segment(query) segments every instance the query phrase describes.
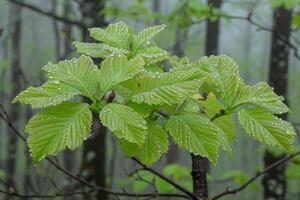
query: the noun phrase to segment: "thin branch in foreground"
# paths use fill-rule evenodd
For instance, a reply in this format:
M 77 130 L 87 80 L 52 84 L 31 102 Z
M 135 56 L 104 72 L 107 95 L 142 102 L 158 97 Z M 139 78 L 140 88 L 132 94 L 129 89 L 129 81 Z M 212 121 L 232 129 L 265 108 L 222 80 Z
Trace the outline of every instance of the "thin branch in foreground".
M 280 160 L 279 160 L 268 166 L 262 170 L 257 172 L 255 176 L 254 176 L 250 179 L 244 184 L 241 186 L 234 189 L 228 189 L 225 191 L 217 195 L 210 200 L 216 200 L 222 197 L 229 195 L 235 194 L 243 190 L 248 186 L 262 175 L 266 173 L 270 170 L 279 166 L 289 161 L 293 158 L 299 155 L 300 155 L 300 151 L 297 152 L 286 156 Z
M 191 198 L 195 200 L 197 200 L 197 198 L 193 193 L 189 191 L 185 188 L 180 185 L 169 178 L 159 173 L 155 170 L 147 166 L 142 163 L 137 159 L 133 157 L 134 158 L 130 158 L 139 164 L 143 169 L 144 170 L 148 171 L 152 173 L 160 178 L 164 180 L 173 186 L 180 191 L 184 193 L 190 197 Z
M 72 173 L 66 169 L 61 166 L 50 158 L 46 158 L 47 161 L 53 166 L 67 176 L 78 182 L 91 188 L 95 190 L 104 192 L 110 195 L 119 196 L 134 197 L 138 198 L 151 197 L 168 197 L 190 199 L 189 196 L 182 194 L 162 193 L 137 193 L 119 192 L 113 191 L 106 188 L 103 188 L 99 186 L 90 183 L 80 177 L 79 176 Z M 0 117 L 7 125 L 18 137 L 22 139 L 22 141 L 26 143 L 26 138 L 15 128 L 2 104 L 0 104 L 0 110 L 2 113 L 0 112 Z M 159 173 L 155 171 L 158 175 Z
M 29 4 L 26 3 L 21 1 L 15 0 L 6 0 L 9 2 L 17 5 L 28 9 L 40 14 L 50 17 L 54 19 L 62 22 L 65 23 L 78 26 L 78 27 L 86 29 L 87 27 L 86 25 L 79 21 L 77 21 L 70 19 L 62 17 L 53 13 L 54 12 L 49 11 L 45 11 L 33 5 Z
M 21 194 L 14 192 L 10 192 L 0 189 L 0 193 L 16 197 L 26 199 L 35 199 L 33 198 L 41 199 L 48 198 L 46 199 L 52 198 L 50 199 L 57 198 L 70 196 L 81 195 L 85 195 L 85 194 L 94 192 L 93 190 L 86 192 L 80 192 L 64 193 L 59 193 L 52 195 L 31 195 Z

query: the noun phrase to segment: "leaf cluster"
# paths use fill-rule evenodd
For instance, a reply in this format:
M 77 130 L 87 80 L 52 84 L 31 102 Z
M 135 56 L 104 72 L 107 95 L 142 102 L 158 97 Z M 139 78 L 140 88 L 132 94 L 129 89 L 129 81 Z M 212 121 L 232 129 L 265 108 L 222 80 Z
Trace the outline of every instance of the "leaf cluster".
M 149 27 L 135 34 L 132 29 L 123 22 L 119 22 L 104 28 L 93 28 L 89 29 L 91 37 L 98 41 L 93 43 L 74 42 L 77 50 L 82 55 L 78 58 L 48 64 L 42 69 L 47 73 L 48 81 L 39 87 L 30 87 L 14 98 L 13 102 L 19 102 L 29 104 L 34 108 L 43 108 L 28 123 L 25 129 L 29 134 L 28 143 L 34 162 L 38 162 L 48 155 L 55 155 L 66 148 L 74 149 L 80 146 L 90 135 L 92 123 L 92 112 L 96 113 L 103 124 L 117 137 L 121 147 L 127 156 L 139 158 L 143 163 L 149 165 L 158 160 L 168 149 L 168 144 L 170 136 L 180 148 L 185 149 L 194 154 L 206 157 L 213 163 L 217 162 L 220 149 L 224 150 L 230 155 L 232 151 L 232 145 L 236 138 L 235 122 L 232 117 L 237 116 L 239 123 L 249 136 L 263 143 L 289 151 L 291 147 L 295 133 L 291 124 L 275 116 L 289 111 L 288 107 L 283 102 L 283 97 L 276 95 L 271 87 L 266 83 L 262 83 L 252 86 L 244 84 L 239 74 L 239 67 L 233 59 L 225 55 L 204 57 L 191 62 L 188 58 L 181 58 L 170 56 L 162 49 L 150 40 L 166 27 L 162 25 Z M 89 99 L 91 103 L 86 103 L 70 101 L 75 95 L 80 95 Z M 162 61 L 169 62 L 172 67 L 170 71 L 165 71 Z M 103 59 L 99 66 L 94 64 L 93 58 L 99 58 Z

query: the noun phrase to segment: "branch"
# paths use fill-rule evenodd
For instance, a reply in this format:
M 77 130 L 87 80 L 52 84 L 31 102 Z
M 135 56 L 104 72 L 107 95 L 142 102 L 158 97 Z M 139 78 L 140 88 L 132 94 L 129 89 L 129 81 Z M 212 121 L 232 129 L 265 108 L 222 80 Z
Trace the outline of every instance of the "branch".
M 192 199 L 197 200 L 197 197 L 192 193 L 185 188 L 180 185 L 169 178 L 161 174 L 155 170 L 147 166 L 142 163 L 137 159 L 133 157 L 134 158 L 130 158 L 139 164 L 143 169 L 152 173 L 160 178 L 164 180 L 173 186 L 177 189 L 182 192 L 188 196 Z
M 235 194 L 243 190 L 249 185 L 257 179 L 262 175 L 266 173 L 272 169 L 277 167 L 289 161 L 293 158 L 299 155 L 300 155 L 300 151 L 297 152 L 286 156 L 280 160 L 279 160 L 268 166 L 262 170 L 257 172 L 255 176 L 254 176 L 250 179 L 244 184 L 241 186 L 234 189 L 228 189 L 225 191 L 217 195 L 210 200 L 216 200 L 224 196 L 231 195 L 231 194 Z
M 253 14 L 254 13 L 250 12 L 246 15 L 248 16 L 237 16 L 233 15 L 221 14 L 216 15 L 216 17 L 223 17 L 229 19 L 239 20 L 246 21 L 251 24 L 257 27 L 259 29 L 257 30 L 262 30 L 267 31 L 272 33 L 280 40 L 289 46 L 294 52 L 294 56 L 300 61 L 300 57 L 299 53 L 298 48 L 287 39 L 282 37 L 276 32 L 271 28 L 265 26 L 253 20 Z M 204 20 L 199 20 L 201 21 L 196 21 L 192 23 L 194 24 L 202 23 L 203 21 Z M 298 40 L 295 41 L 298 42 Z M 291 31 L 293 31 L 292 29 Z
M 59 193 L 52 195 L 30 195 L 20 194 L 15 192 L 11 192 L 5 191 L 1 189 L 0 188 L 0 193 L 2 193 L 8 195 L 25 199 L 29 199 L 38 198 L 38 199 L 47 198 L 47 199 L 49 198 L 53 199 L 51 198 L 56 198 L 70 196 L 80 195 L 84 195 L 88 193 L 94 192 L 93 190 L 86 192 L 80 192 L 64 193 Z
M 6 0 L 9 2 L 17 5 L 28 9 L 40 14 L 50 17 L 54 19 L 62 22 L 68 24 L 75 25 L 81 28 L 86 29 L 87 29 L 87 26 L 81 22 L 59 16 L 54 13 L 50 11 L 45 11 L 37 7 L 30 4 L 28 4 L 24 2 L 16 0 Z
M 251 12 L 249 12 L 247 16 L 240 16 L 224 15 L 220 15 L 220 17 L 225 17 L 225 18 L 241 20 L 247 21 L 251 24 L 255 26 L 261 30 L 267 31 L 272 33 L 280 40 L 288 45 L 294 52 L 294 56 L 300 61 L 300 56 L 298 50 L 298 48 L 294 45 L 287 39 L 282 37 L 276 32 L 275 32 L 273 28 L 269 28 L 264 26 L 257 22 L 253 20 L 253 13 Z
M 119 196 L 134 197 L 138 198 L 139 197 L 173 197 L 189 199 L 190 198 L 186 195 L 181 194 L 161 193 L 142 193 L 140 194 L 136 193 L 118 192 L 107 189 L 90 183 L 80 177 L 79 176 L 72 173 L 68 170 L 64 168 L 50 158 L 46 158 L 47 161 L 53 166 L 64 174 L 76 181 L 93 189 L 99 191 L 104 192 L 111 195 Z M 22 141 L 26 143 L 26 138 L 15 128 L 2 104 L 0 104 L 0 110 L 2 113 L 0 112 L 0 117 L 7 125 L 18 137 L 22 139 Z

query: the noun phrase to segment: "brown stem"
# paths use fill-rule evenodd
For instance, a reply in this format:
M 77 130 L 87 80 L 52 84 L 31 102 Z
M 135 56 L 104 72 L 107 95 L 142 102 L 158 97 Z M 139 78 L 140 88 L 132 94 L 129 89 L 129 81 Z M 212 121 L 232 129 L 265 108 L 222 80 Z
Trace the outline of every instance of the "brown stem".
M 207 200 L 208 198 L 207 175 L 206 177 L 207 167 L 207 158 L 197 155 L 191 154 L 192 162 L 192 171 L 191 173 L 193 181 L 193 190 L 194 194 L 198 199 L 203 200 Z

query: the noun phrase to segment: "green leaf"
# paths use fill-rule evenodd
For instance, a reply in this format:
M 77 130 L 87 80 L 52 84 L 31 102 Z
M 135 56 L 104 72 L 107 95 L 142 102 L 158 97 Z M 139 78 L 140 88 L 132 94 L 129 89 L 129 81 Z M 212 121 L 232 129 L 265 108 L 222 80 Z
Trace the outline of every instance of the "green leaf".
M 146 136 L 145 142 L 142 147 L 137 145 L 137 144 L 126 142 L 128 141 L 122 140 L 120 143 L 121 147 L 128 157 L 131 157 L 136 156 L 142 162 L 147 165 L 150 165 L 156 161 L 167 151 L 168 147 L 168 137 L 162 126 L 153 122 L 148 122 L 147 127 L 148 125 L 148 132 Z
M 220 144 L 218 135 L 219 135 L 220 129 L 210 122 L 210 120 L 201 116 L 198 114 L 181 114 L 177 115 L 171 116 L 166 125 L 166 129 L 169 131 L 175 142 L 181 148 L 187 149 L 189 152 L 206 157 L 215 164 L 217 162 L 218 154 L 218 148 Z
M 108 45 L 124 49 L 128 49 L 130 44 L 132 35 L 131 31 L 127 26 L 126 24 L 122 22 L 118 22 L 119 23 L 110 24 L 107 28 L 103 29 L 101 28 L 91 28 L 89 29 L 91 37 Z
M 91 129 L 92 119 L 92 114 L 89 109 L 89 105 L 82 103 L 63 103 L 56 106 L 47 108 L 37 114 L 30 120 L 25 129 L 25 131 L 29 133 L 28 144 L 33 158 L 33 162 L 36 163 L 48 155 L 55 155 L 67 147 L 73 149 L 80 146 L 84 140 L 88 137 Z
M 189 58 L 187 57 L 180 58 L 176 56 L 172 56 L 168 57 L 168 59 L 170 63 L 172 66 L 172 67 L 176 68 L 179 67 L 188 66 L 190 63 Z
M 242 110 L 238 112 L 238 118 L 241 125 L 250 136 L 259 141 L 266 144 L 273 146 L 278 146 L 288 151 L 292 148 L 291 147 L 295 133 L 293 128 L 291 124 L 275 116 L 269 112 L 265 109 L 261 108 L 247 108 Z
M 146 64 L 150 64 L 155 63 L 162 61 L 167 58 L 167 52 L 164 50 L 154 45 L 147 45 L 146 47 L 138 49 L 135 55 L 143 58 Z
M 133 179 L 133 190 L 136 192 L 140 192 L 146 189 L 155 178 L 156 180 L 156 177 L 151 173 L 147 171 L 138 171 L 130 178 Z
M 232 171 L 227 171 L 220 177 L 220 181 L 224 181 L 232 179 L 235 183 L 239 185 L 243 185 L 247 182 L 248 182 L 250 178 L 249 175 L 245 174 L 245 172 L 238 170 L 230 170 Z M 257 189 L 258 187 L 258 186 L 254 184 L 252 185 L 253 189 Z
M 180 182 L 181 185 L 190 191 L 192 191 L 193 186 L 192 183 L 192 178 L 191 174 L 190 169 L 185 166 L 183 166 L 176 164 L 168 164 L 163 170 L 163 174 L 166 176 L 172 177 L 175 181 Z M 173 191 L 177 191 L 177 189 L 172 187 Z
M 231 115 L 225 115 L 220 117 L 219 117 L 214 120 L 213 123 L 220 127 L 226 135 L 225 137 L 230 141 L 235 139 L 236 135 L 235 134 L 235 126 Z M 217 114 L 223 111 L 224 110 L 224 106 L 217 100 L 216 96 L 212 93 L 210 93 L 205 101 L 200 101 L 200 103 L 203 107 L 205 113 L 211 118 L 212 118 Z
M 141 115 L 142 117 L 146 117 L 150 115 L 153 111 L 160 108 L 160 106 L 158 105 L 151 105 L 143 103 L 139 104 L 134 102 L 128 102 L 127 106 L 128 106 L 134 109 L 134 111 Z
M 65 84 L 58 81 L 51 81 L 46 83 L 39 87 L 30 87 L 23 91 L 17 96 L 14 98 L 12 102 L 15 103 L 18 101 L 25 104 L 31 104 L 32 108 L 38 108 L 56 105 L 61 103 L 70 99 L 76 95 L 80 94 L 81 93 L 68 85 Z
M 119 54 L 123 54 L 125 55 L 129 54 L 129 51 L 122 49 L 117 48 L 101 43 L 91 43 L 75 42 L 74 44 L 76 48 L 78 53 L 83 54 L 96 58 L 105 58 L 111 55 Z
M 152 64 L 144 66 L 144 68 L 146 71 L 153 72 L 158 72 L 163 73 L 164 71 L 164 66 L 162 64 L 158 64 L 159 63 L 155 64 Z
M 114 86 L 122 82 L 131 78 L 140 72 L 144 63 L 143 58 L 142 60 L 139 56 L 133 59 L 129 60 L 128 61 L 126 56 L 119 54 L 120 55 L 110 57 L 104 60 L 102 63 L 100 71 L 100 89 L 102 93 L 102 94 L 108 91 L 109 90 Z
M 298 11 L 294 13 L 292 19 L 292 23 L 294 27 L 299 27 L 300 25 L 300 11 Z
M 290 179 L 294 179 L 299 180 L 300 176 L 300 166 L 298 165 L 292 164 L 294 163 L 289 163 L 287 170 L 285 171 L 285 175 Z
M 219 117 L 213 121 L 214 124 L 222 130 L 222 131 L 219 132 L 219 136 L 220 140 L 223 150 L 227 152 L 229 156 L 232 156 L 232 150 L 231 145 L 234 140 L 235 140 L 236 136 L 236 129 L 235 124 L 233 120 L 231 115 L 227 115 Z
M 198 92 L 198 91 L 201 86 L 201 81 L 196 78 L 198 71 L 197 69 L 188 69 L 185 71 L 173 71 L 165 73 L 158 73 L 145 72 L 141 73 L 137 76 L 125 83 L 127 88 L 132 91 L 132 101 L 137 103 L 141 103 L 161 105 L 166 104 L 171 105 L 180 102 L 182 98 L 186 98 Z
M 97 93 L 99 86 L 99 71 L 96 65 L 94 65 L 92 60 L 90 57 L 82 55 L 77 59 L 68 60 L 59 62 L 60 63 L 54 64 L 50 63 L 43 68 L 47 73 L 50 80 L 58 80 L 72 87 L 81 92 L 81 94 L 93 100 L 96 99 Z
M 136 192 L 140 192 L 147 188 L 149 185 L 150 184 L 146 181 L 142 180 L 137 180 L 133 182 L 133 190 Z
M 0 169 L 0 178 L 3 179 L 5 178 L 5 174 L 6 174 L 4 170 Z
M 212 118 L 217 114 L 221 112 L 224 112 L 224 106 L 218 101 L 216 96 L 212 93 L 209 93 L 204 101 L 202 98 L 203 98 L 204 97 L 200 97 L 201 99 L 200 99 L 197 101 L 202 107 L 204 111 L 210 119 L 211 118 Z
M 190 169 L 185 166 L 182 166 L 178 164 L 168 164 L 163 170 L 163 174 L 166 176 L 173 176 L 171 177 L 175 179 L 173 180 L 179 181 L 184 179 L 187 178 L 191 180 L 191 174 Z
M 135 36 L 134 35 L 133 42 L 133 49 L 137 49 L 142 45 L 151 40 L 153 37 L 164 29 L 165 29 L 166 26 L 164 25 L 159 25 L 155 26 L 149 27 L 141 31 Z
M 221 129 L 219 136 L 223 150 L 224 150 L 230 155 L 232 154 L 232 150 L 231 145 L 232 142 L 235 138 L 235 132 L 236 132 L 234 123 L 231 115 L 226 115 L 219 117 L 214 120 L 213 123 Z M 206 100 L 204 101 L 199 101 L 200 105 L 202 105 L 203 108 L 205 113 L 210 117 L 208 118 L 212 118 L 217 114 L 219 114 L 223 109 L 224 111 L 224 106 L 218 101 L 216 97 L 213 93 L 209 93 Z
M 239 86 L 240 80 L 239 74 L 238 67 L 237 63 L 231 58 L 225 55 L 219 55 L 221 56 L 216 56 L 204 57 L 192 63 L 197 66 L 205 73 L 207 77 L 205 82 L 209 87 L 212 92 L 223 99 L 226 109 L 231 108 Z
M 110 129 L 118 138 L 122 138 L 128 141 L 129 142 L 135 143 L 139 145 L 141 145 L 144 143 L 146 134 L 147 134 L 147 130 L 146 121 L 137 113 L 131 108 L 127 106 L 119 104 L 113 103 L 111 103 L 105 106 L 104 106 L 100 113 L 100 118 L 103 125 Z
M 254 86 L 241 86 L 241 89 L 234 103 L 234 107 L 238 107 L 238 106 L 246 104 L 253 105 L 268 109 L 271 112 L 276 114 L 280 114 L 288 112 L 288 108 L 282 101 L 285 99 L 281 96 L 278 96 L 268 84 L 264 82 L 261 82 Z

